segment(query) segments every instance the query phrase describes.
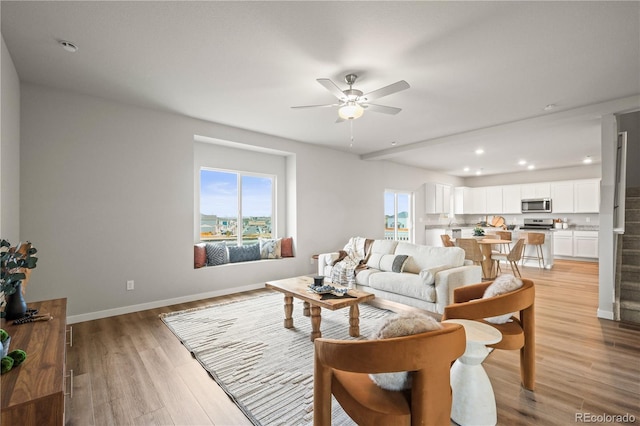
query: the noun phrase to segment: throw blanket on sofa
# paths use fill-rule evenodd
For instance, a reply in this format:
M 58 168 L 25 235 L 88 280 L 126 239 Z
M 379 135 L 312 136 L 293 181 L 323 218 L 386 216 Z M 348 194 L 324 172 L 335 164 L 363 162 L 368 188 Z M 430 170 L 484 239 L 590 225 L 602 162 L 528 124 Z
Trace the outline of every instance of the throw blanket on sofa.
M 330 279 L 333 283 L 346 286 L 350 280 L 355 280 L 356 273 L 360 270 L 366 268 L 366 258 L 372 241 L 361 237 L 352 237 L 341 252 L 333 266 Z

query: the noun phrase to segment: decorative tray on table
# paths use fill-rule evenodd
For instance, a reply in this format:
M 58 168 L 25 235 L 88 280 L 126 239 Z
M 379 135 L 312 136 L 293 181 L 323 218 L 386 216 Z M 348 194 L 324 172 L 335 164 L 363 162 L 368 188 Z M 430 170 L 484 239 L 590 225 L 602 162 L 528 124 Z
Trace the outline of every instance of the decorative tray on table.
M 309 285 L 309 289 L 314 293 L 319 294 L 332 294 L 336 296 L 344 296 L 348 292 L 348 288 L 337 288 L 333 286 L 328 285 L 324 285 L 320 286 Z

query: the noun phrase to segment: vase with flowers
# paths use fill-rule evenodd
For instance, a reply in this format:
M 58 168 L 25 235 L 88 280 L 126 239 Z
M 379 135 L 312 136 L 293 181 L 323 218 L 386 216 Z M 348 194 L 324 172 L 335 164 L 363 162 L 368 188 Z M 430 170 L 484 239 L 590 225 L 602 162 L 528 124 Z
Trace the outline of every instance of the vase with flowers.
M 34 256 L 37 251 L 29 242 L 22 243 L 14 247 L 6 240 L 0 240 L 0 267 L 1 271 L 0 282 L 0 316 L 9 319 L 17 319 L 23 317 L 26 312 L 26 304 L 23 297 L 22 286 L 23 281 L 27 279 L 30 273 L 30 270 L 36 267 L 37 257 Z

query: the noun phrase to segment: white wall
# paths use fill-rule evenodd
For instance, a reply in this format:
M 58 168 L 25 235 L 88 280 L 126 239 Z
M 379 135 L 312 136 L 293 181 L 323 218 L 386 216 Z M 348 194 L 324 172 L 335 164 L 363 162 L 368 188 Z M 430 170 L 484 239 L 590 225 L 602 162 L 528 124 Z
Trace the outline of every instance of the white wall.
M 614 115 L 607 115 L 602 118 L 602 143 L 601 148 L 602 166 L 600 217 L 600 225 L 598 237 L 599 265 L 599 299 L 597 317 L 608 319 L 614 319 L 614 310 L 615 264 L 614 253 L 615 241 L 613 229 L 613 223 L 614 187 L 616 166 L 617 132 L 616 121 Z
M 9 241 L 13 244 L 18 244 L 20 237 L 20 84 L 18 75 L 11 57 L 8 51 L 3 36 L 0 57 L 1 92 L 0 117 L 0 237 Z
M 241 290 L 264 285 L 264 281 L 313 272 L 312 254 L 342 248 L 349 236 L 358 235 L 374 238 L 383 237 L 383 193 L 386 188 L 416 190 L 419 205 L 423 205 L 422 184 L 434 176 L 429 172 L 392 163 L 362 161 L 355 155 L 162 112 L 130 106 L 101 99 L 25 84 L 22 88 L 22 198 L 21 235 L 30 239 L 39 250 L 39 264 L 31 277 L 27 301 L 61 297 L 68 297 L 68 313 L 72 322 Z M 296 258 L 193 269 L 194 201 L 194 134 L 294 154 L 286 166 L 289 187 L 287 232 L 294 236 Z M 135 279 L 135 291 L 125 291 L 125 282 Z M 425 238 L 421 231 L 418 242 Z

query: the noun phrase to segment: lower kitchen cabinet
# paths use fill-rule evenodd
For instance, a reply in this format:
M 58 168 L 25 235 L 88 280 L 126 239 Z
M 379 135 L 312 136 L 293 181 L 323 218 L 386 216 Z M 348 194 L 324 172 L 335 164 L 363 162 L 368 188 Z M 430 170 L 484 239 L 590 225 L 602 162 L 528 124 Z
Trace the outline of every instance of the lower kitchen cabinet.
M 574 241 L 574 257 L 597 258 L 598 256 L 598 231 L 574 231 L 573 239 Z
M 589 258 L 598 258 L 598 231 L 555 231 L 553 236 L 554 240 L 554 256 Z
M 553 235 L 554 241 L 554 255 L 558 256 L 562 256 L 573 257 L 573 231 L 555 231 Z

